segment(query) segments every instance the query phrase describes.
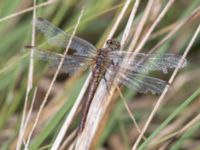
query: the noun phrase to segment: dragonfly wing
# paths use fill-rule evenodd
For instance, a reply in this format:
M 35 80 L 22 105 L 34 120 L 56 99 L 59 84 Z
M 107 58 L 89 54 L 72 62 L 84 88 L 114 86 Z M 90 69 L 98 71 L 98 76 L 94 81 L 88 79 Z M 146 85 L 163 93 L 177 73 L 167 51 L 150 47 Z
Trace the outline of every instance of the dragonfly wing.
M 126 68 L 133 71 L 143 73 L 147 73 L 147 72 L 156 70 L 157 71 L 163 71 L 163 73 L 167 73 L 169 69 L 175 68 L 177 67 L 181 68 L 185 67 L 187 63 L 186 59 L 185 58 L 179 66 L 178 65 L 181 59 L 181 56 L 179 55 L 174 54 L 170 53 L 160 54 L 151 54 L 139 53 L 135 54 L 134 59 L 132 60 L 128 58 L 134 57 L 132 56 L 134 52 L 127 52 L 113 51 L 109 53 L 109 58 L 113 61 L 115 65 L 119 65 L 120 68 L 122 63 L 124 60 L 126 65 L 127 64 Z
M 148 76 L 134 72 L 133 72 L 129 70 L 123 70 L 125 69 L 118 70 L 118 68 L 114 69 L 115 68 L 108 68 L 107 71 L 108 74 L 113 75 L 113 72 L 116 72 L 117 74 L 116 78 L 117 82 L 117 83 L 122 84 L 126 86 L 131 89 L 133 89 L 138 92 L 141 93 L 146 93 L 150 92 L 154 94 L 161 94 L 164 89 L 168 84 L 166 81 L 160 80 L 160 79 Z
M 61 70 L 66 73 L 71 74 L 72 74 L 77 70 L 85 70 L 89 65 L 89 61 L 90 63 L 92 59 L 91 59 L 88 57 L 80 56 L 70 55 L 66 55 L 63 62 Z M 51 52 L 49 52 L 38 50 L 35 47 L 35 56 L 42 60 L 47 62 L 49 63 L 51 67 L 57 68 L 61 60 L 64 56 L 62 54 Z
M 66 48 L 69 42 L 71 35 L 67 33 L 55 26 L 53 24 L 46 20 L 42 18 L 37 18 L 35 21 L 36 25 L 36 29 L 43 33 L 44 35 L 47 39 L 48 44 L 54 46 L 59 47 Z M 91 43 L 90 43 L 85 40 L 82 39 L 78 37 L 74 36 L 72 39 L 70 46 L 71 49 L 75 50 L 75 52 L 74 54 L 86 56 L 94 56 L 96 51 L 95 45 L 94 47 Z
M 132 73 L 130 74 L 121 74 L 120 79 L 119 77 L 118 82 L 130 88 L 132 88 L 136 90 L 138 92 L 142 93 L 146 93 L 150 92 L 154 94 L 161 94 L 167 84 L 168 86 L 167 82 L 164 81 L 159 79 L 143 75 L 136 73 Z

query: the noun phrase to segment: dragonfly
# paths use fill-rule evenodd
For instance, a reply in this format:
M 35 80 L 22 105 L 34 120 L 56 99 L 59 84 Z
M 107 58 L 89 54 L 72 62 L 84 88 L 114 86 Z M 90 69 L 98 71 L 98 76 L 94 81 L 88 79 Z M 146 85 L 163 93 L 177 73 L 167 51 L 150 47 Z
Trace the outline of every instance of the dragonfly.
M 29 48 L 34 48 L 36 57 L 37 56 L 44 61 L 46 61 L 51 64 L 51 66 L 57 67 L 62 59 L 64 58 L 64 61 L 61 70 L 66 73 L 70 75 L 74 74 L 78 70 L 83 71 L 90 68 L 92 72 L 91 84 L 90 84 L 88 92 L 85 97 L 85 102 L 83 106 L 83 110 L 80 126 L 79 128 L 81 132 L 84 128 L 90 106 L 96 90 L 101 80 L 107 81 L 105 74 L 110 73 L 117 72 L 116 81 L 115 79 L 116 84 L 121 84 L 140 93 L 145 93 L 150 92 L 154 94 L 161 94 L 164 89 L 168 84 L 166 81 L 156 78 L 148 76 L 145 74 L 151 71 L 162 71 L 163 73 L 167 73 L 169 69 L 175 68 L 177 67 L 181 68 L 185 67 L 187 63 L 185 58 L 180 65 L 181 56 L 176 54 L 171 53 L 159 54 L 151 54 L 139 53 L 135 54 L 132 52 L 120 51 L 120 42 L 114 39 L 107 40 L 105 47 L 97 49 L 94 45 L 87 41 L 83 39 L 73 35 L 69 48 L 73 50 L 65 56 L 59 53 L 53 52 L 48 51 L 48 47 L 54 50 L 59 49 L 65 50 L 69 43 L 71 35 L 67 33 L 61 29 L 57 27 L 45 19 L 41 18 L 36 18 L 35 23 L 36 29 L 43 34 L 46 39 L 47 46 L 26 46 Z M 134 59 L 129 59 L 133 55 L 134 55 Z

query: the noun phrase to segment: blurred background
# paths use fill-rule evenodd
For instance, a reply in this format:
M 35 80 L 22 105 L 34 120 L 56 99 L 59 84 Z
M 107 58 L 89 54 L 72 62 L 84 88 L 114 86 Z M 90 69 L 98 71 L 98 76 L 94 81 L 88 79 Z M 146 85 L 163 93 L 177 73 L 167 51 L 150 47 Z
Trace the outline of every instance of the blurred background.
M 25 45 L 31 45 L 32 23 L 32 11 L 33 1 L 21 0 L 0 0 L 0 96 L 0 146 L 2 150 L 15 149 L 20 127 L 27 87 L 30 54 L 30 50 L 24 48 Z M 191 126 L 181 134 L 165 139 L 165 135 L 170 135 L 181 129 L 199 115 L 200 99 L 199 95 L 200 79 L 200 36 L 199 34 L 187 57 L 188 64 L 185 68 L 180 70 L 169 90 L 162 104 L 144 136 L 148 139 L 170 116 L 174 116 L 163 128 L 159 130 L 159 134 L 152 140 L 148 149 L 157 149 L 161 148 L 166 149 L 196 149 L 200 148 L 200 121 L 198 120 Z M 85 9 L 76 33 L 76 35 L 92 43 L 98 48 L 102 46 L 114 24 L 114 23 L 126 1 L 114 0 L 65 0 L 47 1 L 37 0 L 37 16 L 47 19 L 54 24 L 68 33 L 72 33 L 83 5 Z M 77 97 L 88 74 L 88 70 L 86 72 L 71 78 L 67 74 L 59 73 L 50 95 L 31 139 L 30 145 L 30 149 L 48 149 L 53 141 L 61 126 L 64 118 L 68 113 Z M 142 52 L 146 52 L 162 40 L 164 36 L 175 28 L 182 21 L 187 18 L 191 19 L 172 36 L 157 51 L 170 52 L 179 54 L 183 54 L 200 22 L 199 10 L 196 16 L 192 16 L 193 11 L 200 6 L 200 0 L 176 0 L 162 20 L 153 32 L 143 49 Z M 123 102 L 116 93 L 114 97 L 116 100 L 102 133 L 99 138 L 96 149 L 121 150 L 130 149 L 139 134 L 130 116 L 126 110 Z M 37 113 L 56 70 L 51 68 L 45 63 L 37 59 L 34 62 L 33 85 L 28 102 L 28 108 L 30 107 L 34 91 L 37 87 L 37 92 L 32 113 L 25 134 L 26 139 L 34 122 Z M 150 94 L 135 94 L 132 89 L 123 88 L 122 91 L 127 103 L 139 126 L 142 128 L 154 106 L 155 103 L 159 96 Z M 141 39 L 146 32 L 166 5 L 167 1 L 155 0 L 150 13 L 146 24 L 142 32 Z M 120 40 L 128 19 L 133 6 L 134 2 L 132 0 L 114 37 Z M 143 14 L 148 2 L 149 1 L 145 0 L 140 3 L 132 29 L 133 34 Z M 173 70 L 166 74 L 159 72 L 151 72 L 152 76 L 168 81 Z M 80 115 L 73 123 L 69 132 L 66 136 L 67 138 L 80 122 Z M 45 42 L 37 34 L 36 39 L 36 45 Z M 180 107 L 180 111 L 177 115 L 175 111 Z M 183 108 L 182 104 L 185 104 Z M 22 12 L 24 10 L 28 11 Z

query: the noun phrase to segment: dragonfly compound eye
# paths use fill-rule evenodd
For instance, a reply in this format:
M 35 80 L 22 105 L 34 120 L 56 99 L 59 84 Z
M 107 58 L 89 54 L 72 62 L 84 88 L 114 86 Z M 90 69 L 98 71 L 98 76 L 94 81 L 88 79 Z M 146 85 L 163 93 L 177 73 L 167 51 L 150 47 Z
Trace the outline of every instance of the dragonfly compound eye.
M 107 46 L 113 49 L 120 49 L 120 44 L 117 40 L 113 39 L 109 39 L 106 44 L 107 44 Z
M 108 39 L 110 40 L 107 40 L 106 44 L 108 45 L 106 46 L 111 46 L 113 44 L 112 39 Z

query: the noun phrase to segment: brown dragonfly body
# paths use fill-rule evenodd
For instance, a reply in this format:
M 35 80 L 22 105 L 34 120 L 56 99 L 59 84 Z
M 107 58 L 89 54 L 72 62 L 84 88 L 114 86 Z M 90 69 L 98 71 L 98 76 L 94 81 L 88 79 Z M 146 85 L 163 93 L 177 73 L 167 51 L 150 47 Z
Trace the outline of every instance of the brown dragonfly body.
M 106 71 L 106 67 L 107 68 L 112 64 L 113 66 L 113 62 L 111 61 L 109 61 L 108 54 L 111 51 L 115 50 L 120 49 L 120 43 L 117 41 L 113 39 L 111 39 L 106 42 L 106 47 L 101 49 L 99 49 L 97 50 L 97 54 L 95 59 L 95 63 L 93 68 L 92 71 L 92 79 L 90 83 L 91 83 L 89 87 L 87 95 L 84 97 L 86 98 L 85 101 L 83 108 L 83 112 L 79 129 L 79 132 L 81 132 L 84 128 L 88 112 L 93 98 L 95 94 L 97 88 L 102 78 L 103 79 L 105 80 L 105 84 L 107 81 L 105 75 Z M 107 90 L 109 90 L 108 88 L 107 86 Z
M 80 125 L 79 128 L 79 132 L 81 132 L 84 128 L 88 112 L 93 98 L 96 90 L 103 76 L 105 76 L 105 73 L 106 71 L 104 66 L 107 65 L 107 61 L 106 63 L 105 59 L 107 52 L 104 50 L 99 49 L 99 51 L 97 55 L 95 64 L 93 69 L 92 70 L 92 77 L 89 88 L 86 93 L 83 108 L 83 112 Z
M 90 105 L 95 94 L 97 88 L 101 80 L 104 79 L 106 83 L 105 73 L 111 73 L 110 75 L 117 72 L 117 76 L 115 77 L 117 84 L 122 84 L 136 91 L 141 93 L 145 93 L 150 92 L 154 94 L 161 94 L 167 84 L 168 83 L 157 78 L 151 77 L 144 74 L 150 71 L 162 71 L 163 73 L 167 73 L 168 69 L 175 68 L 177 67 L 182 68 L 186 66 L 186 60 L 183 60 L 181 64 L 178 66 L 181 56 L 174 54 L 170 53 L 160 54 L 151 54 L 139 53 L 134 55 L 134 60 L 126 59 L 131 57 L 133 54 L 133 52 L 119 51 L 120 47 L 120 43 L 118 41 L 111 39 L 106 42 L 106 46 L 104 48 L 98 49 L 87 41 L 78 37 L 74 36 L 71 41 L 70 48 L 74 51 L 65 57 L 61 54 L 47 51 L 48 47 L 47 48 L 42 46 L 34 47 L 35 51 L 35 54 L 39 56 L 43 60 L 47 61 L 55 67 L 57 67 L 60 62 L 60 60 L 64 57 L 64 61 L 61 70 L 66 73 L 70 75 L 79 70 L 83 71 L 89 67 L 93 68 L 92 69 L 92 78 L 87 91 L 84 97 L 85 98 L 85 102 L 83 106 L 83 113 L 81 123 L 79 129 L 81 132 L 84 128 L 85 124 Z M 54 50 L 61 49 L 65 50 L 69 42 L 71 36 L 62 30 L 58 28 L 46 20 L 41 18 L 37 18 L 35 22 L 36 24 L 36 29 L 43 33 L 47 40 L 46 42 L 47 46 L 48 46 Z M 122 65 L 124 61 L 127 65 Z M 145 60 L 144 62 L 140 60 Z

